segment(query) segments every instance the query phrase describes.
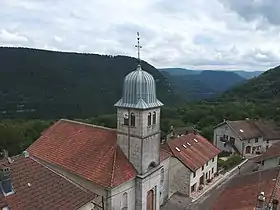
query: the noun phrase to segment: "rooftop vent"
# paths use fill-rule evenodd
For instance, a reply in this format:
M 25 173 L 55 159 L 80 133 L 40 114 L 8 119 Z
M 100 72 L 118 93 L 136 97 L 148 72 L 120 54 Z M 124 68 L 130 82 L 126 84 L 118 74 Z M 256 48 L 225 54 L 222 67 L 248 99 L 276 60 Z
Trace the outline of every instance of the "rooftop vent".
M 257 206 L 255 207 L 260 208 L 262 208 L 260 209 L 264 208 L 265 204 L 265 197 L 264 192 L 260 192 L 259 196 L 257 198 Z
M 241 132 L 243 133 L 244 132 L 241 128 L 240 131 Z
M 24 158 L 25 157 L 29 157 L 29 152 L 27 151 L 23 151 Z
M 187 147 L 184 143 L 183 146 L 184 148 L 188 148 Z
M 180 149 L 177 147 L 174 148 L 179 152 L 180 152 Z
M 187 144 L 188 146 L 192 146 L 191 145 L 188 141 Z
M 194 138 L 193 140 L 194 140 L 197 144 L 198 140 Z

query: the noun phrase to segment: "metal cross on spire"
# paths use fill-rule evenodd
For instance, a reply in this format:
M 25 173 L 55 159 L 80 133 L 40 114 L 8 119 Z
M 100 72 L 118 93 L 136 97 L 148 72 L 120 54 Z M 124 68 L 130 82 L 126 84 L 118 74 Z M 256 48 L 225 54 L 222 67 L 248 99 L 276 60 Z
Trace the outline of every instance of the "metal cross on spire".
M 138 60 L 140 66 L 141 63 L 140 54 L 140 50 L 142 47 L 140 44 L 140 35 L 138 31 L 137 34 L 137 45 L 134 46 L 137 47 L 138 51 Z

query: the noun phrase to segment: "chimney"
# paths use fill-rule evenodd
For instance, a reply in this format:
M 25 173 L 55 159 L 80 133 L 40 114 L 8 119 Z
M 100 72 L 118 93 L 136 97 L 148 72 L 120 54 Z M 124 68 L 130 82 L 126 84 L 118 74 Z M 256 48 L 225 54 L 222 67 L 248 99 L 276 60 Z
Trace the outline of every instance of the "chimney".
M 272 210 L 277 210 L 278 208 L 279 201 L 277 199 L 273 199 L 272 204 Z
M 265 205 L 265 197 L 264 192 L 261 192 L 258 197 L 257 200 L 256 208 L 254 209 L 259 210 L 260 210 L 264 209 Z

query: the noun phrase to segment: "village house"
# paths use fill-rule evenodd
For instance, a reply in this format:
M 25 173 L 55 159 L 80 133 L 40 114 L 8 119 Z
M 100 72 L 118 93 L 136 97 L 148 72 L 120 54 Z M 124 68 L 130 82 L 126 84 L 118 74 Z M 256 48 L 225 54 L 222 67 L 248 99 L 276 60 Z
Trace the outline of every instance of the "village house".
M 214 128 L 214 135 L 213 139 L 214 145 L 218 147 L 222 151 L 239 154 L 243 156 L 249 156 L 253 154 L 259 154 L 266 150 L 274 143 L 280 141 L 280 129 L 274 122 L 270 121 L 265 121 L 245 119 L 246 120 L 232 121 L 225 120 Z
M 64 177 L 44 166 L 36 160 L 30 157 L 29 158 L 26 152 L 25 155 L 20 155 L 10 158 L 8 157 L 0 160 L 0 210 L 36 210 L 40 209 L 44 210 L 55 209 L 80 210 L 90 210 L 94 208 L 102 210 L 102 206 L 100 206 L 95 202 L 103 199 L 96 194 L 95 194 L 82 188 L 68 180 Z
M 89 191 L 105 199 L 99 202 L 105 209 L 154 210 L 159 210 L 160 206 L 177 191 L 189 197 L 201 189 L 206 182 L 210 182 L 217 172 L 217 155 L 221 152 L 206 139 L 197 133 L 189 133 L 176 138 L 171 138 L 165 142 L 161 142 L 160 117 L 162 102 L 156 98 L 156 84 L 152 75 L 142 69 L 140 62 L 137 68 L 126 76 L 124 80 L 122 98 L 114 105 L 117 109 L 117 128 L 113 129 L 64 119 L 58 121 L 44 132 L 27 150 L 32 158 Z
M 259 169 L 261 170 L 264 170 L 280 166 L 280 142 L 278 142 L 274 144 L 264 152 L 261 156 L 257 158 L 256 163 L 260 164 L 259 165 Z
M 268 170 L 262 171 L 260 176 L 259 172 L 255 172 L 239 176 L 233 179 L 224 191 L 220 195 L 211 206 L 210 210 L 226 210 L 224 209 L 233 210 L 246 210 L 244 209 L 253 210 L 278 210 L 278 206 L 280 197 L 280 188 L 279 190 L 280 177 L 279 168 L 273 168 Z

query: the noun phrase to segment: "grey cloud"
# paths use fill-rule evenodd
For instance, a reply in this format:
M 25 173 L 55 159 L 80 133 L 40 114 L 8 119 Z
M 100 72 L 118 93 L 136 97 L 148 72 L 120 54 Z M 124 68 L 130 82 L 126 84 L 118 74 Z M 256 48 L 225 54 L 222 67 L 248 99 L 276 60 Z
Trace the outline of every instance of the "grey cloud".
M 278 0 L 225 0 L 221 0 L 219 1 L 227 7 L 236 12 L 247 21 L 250 21 L 258 19 L 262 19 L 274 25 L 279 25 L 280 23 L 280 18 L 279 14 L 280 8 L 280 1 Z

